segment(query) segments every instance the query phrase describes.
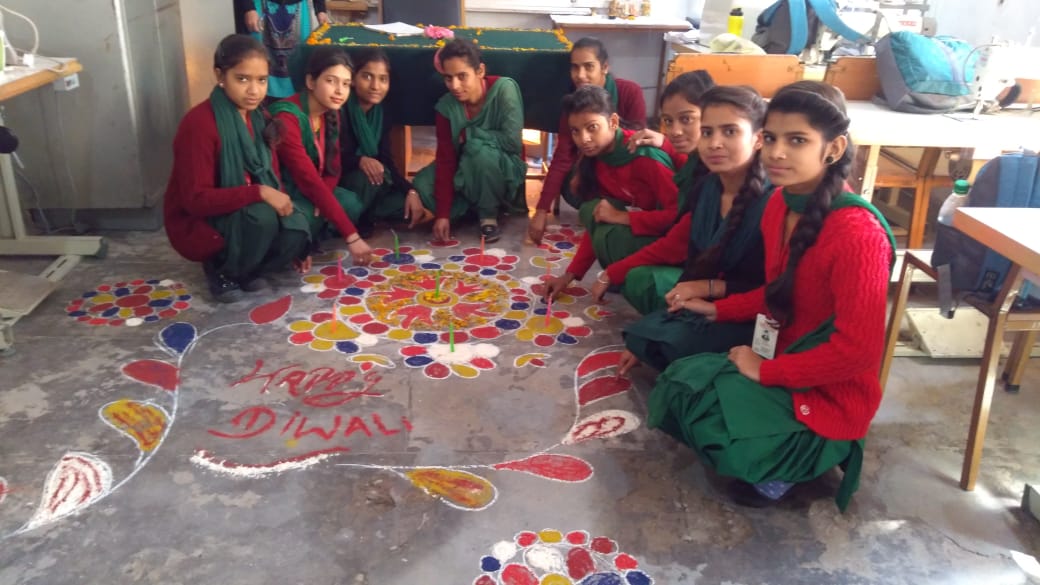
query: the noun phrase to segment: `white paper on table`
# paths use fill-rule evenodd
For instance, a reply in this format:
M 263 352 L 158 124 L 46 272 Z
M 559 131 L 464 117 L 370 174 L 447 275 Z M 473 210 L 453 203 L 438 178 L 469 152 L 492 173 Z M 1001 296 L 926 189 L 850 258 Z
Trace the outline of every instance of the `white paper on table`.
M 423 34 L 424 29 L 401 22 L 395 22 L 378 25 L 362 25 L 367 29 L 390 35 L 401 36 L 414 36 Z

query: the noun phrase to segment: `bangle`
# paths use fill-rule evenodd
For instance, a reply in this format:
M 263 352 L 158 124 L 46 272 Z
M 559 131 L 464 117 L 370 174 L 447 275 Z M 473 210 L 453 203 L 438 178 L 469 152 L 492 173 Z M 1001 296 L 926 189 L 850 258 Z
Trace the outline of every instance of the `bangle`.
M 601 278 L 605 273 L 605 270 L 599 272 L 596 277 L 597 282 L 601 283 L 599 284 L 604 284 L 609 285 L 610 283 L 609 276 L 606 281 Z
M 346 240 L 346 244 L 349 245 L 353 244 L 362 239 L 360 235 L 356 233 L 354 235 L 358 236 L 355 239 L 351 240 Z
M 710 299 L 714 299 L 713 284 L 713 280 L 709 278 L 708 283 L 708 298 Z

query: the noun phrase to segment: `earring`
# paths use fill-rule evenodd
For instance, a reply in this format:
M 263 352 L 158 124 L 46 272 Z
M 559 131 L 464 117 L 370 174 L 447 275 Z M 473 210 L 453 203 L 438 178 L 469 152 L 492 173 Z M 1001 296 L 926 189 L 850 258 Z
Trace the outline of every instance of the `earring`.
M 827 156 L 825 159 L 825 163 L 829 165 L 834 163 L 834 157 L 830 156 Z
M 225 86 L 226 85 L 222 82 L 220 82 L 219 85 L 221 88 L 224 88 Z

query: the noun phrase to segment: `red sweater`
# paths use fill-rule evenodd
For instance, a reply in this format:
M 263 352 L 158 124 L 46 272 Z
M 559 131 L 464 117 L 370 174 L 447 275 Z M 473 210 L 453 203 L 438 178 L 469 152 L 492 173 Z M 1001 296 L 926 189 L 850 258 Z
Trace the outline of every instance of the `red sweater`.
M 224 248 L 224 239 L 208 222 L 207 218 L 229 214 L 261 200 L 259 184 L 250 184 L 238 187 L 221 188 L 219 159 L 221 146 L 214 113 L 207 99 L 190 110 L 180 122 L 173 144 L 173 165 L 163 201 L 165 230 L 173 248 L 186 259 L 200 262 L 206 260 Z M 277 155 L 272 150 L 272 166 L 277 176 L 278 172 Z
M 435 214 L 438 219 L 446 219 L 450 217 L 450 210 L 455 195 L 454 178 L 458 168 L 458 153 L 454 146 L 450 121 L 438 112 L 435 117 L 437 142 L 434 187 L 434 191 L 436 207 Z M 489 76 L 485 78 L 487 84 L 484 91 L 489 91 L 498 80 L 500 76 Z M 460 146 L 465 140 L 465 130 L 460 135 Z
M 673 180 L 674 170 L 648 157 L 638 156 L 631 163 L 615 168 L 596 159 L 595 171 L 602 193 L 606 196 L 622 201 L 627 205 L 637 207 L 644 211 L 630 211 L 629 216 L 632 232 L 635 236 L 658 236 L 668 231 L 675 222 L 678 211 L 678 189 Z M 567 271 L 580 280 L 596 260 L 590 236 L 587 230 Z M 633 131 L 623 131 L 626 142 Z
M 345 239 L 358 231 L 334 196 L 333 191 L 337 186 L 340 178 L 339 164 L 329 165 L 327 160 L 323 157 L 321 167 L 316 167 L 306 151 L 303 141 L 301 128 L 297 117 L 287 112 L 280 112 L 275 117 L 282 122 L 282 135 L 277 146 L 278 155 L 286 172 L 290 176 L 302 195 L 312 202 L 320 211 L 322 216 L 332 223 Z M 332 158 L 339 162 L 339 143 L 333 145 Z M 299 93 L 284 100 L 294 103 L 300 108 Z M 316 138 L 316 143 L 320 153 L 324 148 L 324 141 Z
M 893 252 L 883 229 L 870 211 L 857 207 L 849 207 L 830 212 L 816 242 L 805 254 L 797 269 L 793 297 L 793 321 L 780 329 L 776 358 L 762 362 L 760 380 L 763 385 L 808 390 L 792 392 L 795 417 L 818 434 L 832 440 L 852 440 L 864 437 L 880 402 L 879 368 L 883 349 L 890 260 Z M 761 224 L 765 244 L 766 282 L 777 279 L 786 266 L 788 246 L 780 246 L 787 209 L 779 189 L 767 204 Z M 767 312 L 763 287 L 746 293 L 729 296 L 715 303 L 718 321 L 745 321 Z M 827 342 L 802 353 L 781 355 L 781 351 L 831 317 L 835 317 L 835 331 Z
M 544 181 L 537 209 L 549 211 L 556 197 L 561 191 L 564 183 L 578 156 L 578 150 L 572 139 L 567 115 L 563 114 L 560 120 L 560 127 L 550 166 Z M 615 78 L 618 92 L 618 114 L 627 128 L 642 129 L 646 123 L 646 107 L 643 92 L 639 85 L 631 81 Z

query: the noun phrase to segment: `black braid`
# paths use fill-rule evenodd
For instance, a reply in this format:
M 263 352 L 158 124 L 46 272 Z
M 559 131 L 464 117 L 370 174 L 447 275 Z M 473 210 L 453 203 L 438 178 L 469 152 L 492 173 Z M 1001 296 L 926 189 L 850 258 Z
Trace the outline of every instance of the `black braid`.
M 756 152 L 746 173 L 744 181 L 737 194 L 727 215 L 727 226 L 718 244 L 703 251 L 693 260 L 689 273 L 693 279 L 716 278 L 720 271 L 719 263 L 721 259 L 722 252 L 729 244 L 737 230 L 742 224 L 747 208 L 765 196 L 766 174 L 760 159 L 760 153 Z
M 853 160 L 853 145 L 849 141 L 840 159 L 829 163 L 819 184 L 811 195 L 804 212 L 791 233 L 787 265 L 780 277 L 766 285 L 765 300 L 771 315 L 782 324 L 790 323 L 793 318 L 793 292 L 797 269 L 807 250 L 815 244 L 834 199 L 844 191 L 844 183 L 851 171 Z M 774 97 L 769 106 L 769 113 L 777 112 L 802 114 L 806 117 L 811 127 L 820 132 L 826 144 L 847 133 L 849 124 L 844 97 L 840 90 L 821 82 L 803 80 L 783 87 Z
M 853 161 L 852 149 L 848 148 L 840 159 L 828 167 L 823 178 L 811 196 L 804 213 L 796 225 L 790 238 L 788 262 L 781 276 L 766 286 L 766 303 L 773 318 L 784 324 L 789 323 L 793 317 L 793 292 L 797 268 L 804 255 L 816 242 L 834 199 L 844 191 L 844 183 L 851 170 Z
M 262 135 L 269 148 L 274 149 L 279 145 L 284 135 L 284 125 L 281 120 L 276 117 L 270 115 L 269 111 L 261 105 L 262 110 L 262 114 L 266 122 Z
M 340 116 L 338 111 L 329 110 L 324 113 L 323 118 L 323 128 L 326 133 L 325 138 L 325 174 L 332 175 L 338 175 L 340 168 L 339 143 L 339 133 L 342 129 L 339 125 Z

